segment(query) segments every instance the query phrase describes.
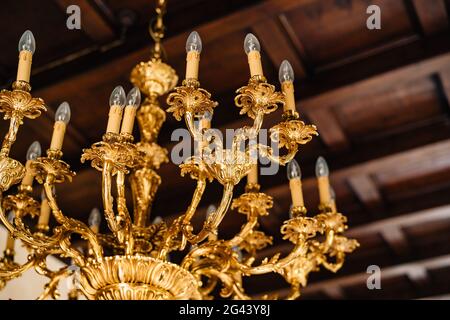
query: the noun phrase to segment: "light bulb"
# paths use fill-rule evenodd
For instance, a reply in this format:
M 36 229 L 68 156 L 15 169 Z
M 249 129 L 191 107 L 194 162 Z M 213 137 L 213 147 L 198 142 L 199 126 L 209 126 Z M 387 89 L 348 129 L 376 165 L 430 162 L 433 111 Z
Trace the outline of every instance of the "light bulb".
M 301 178 L 301 171 L 300 167 L 298 163 L 295 159 L 293 159 L 288 163 L 287 168 L 287 176 L 289 180 L 296 178 Z
M 26 158 L 28 160 L 34 160 L 41 156 L 41 146 L 39 142 L 38 141 L 34 141 L 30 146 L 27 151 Z
M 64 102 L 62 103 L 61 103 L 57 110 L 55 114 L 55 121 L 63 121 L 66 125 L 69 123 L 71 115 L 71 111 L 68 102 Z
M 100 226 L 101 218 L 101 214 L 98 208 L 93 208 L 89 216 L 88 223 L 90 227 L 98 227 Z
M 136 86 L 132 88 L 127 95 L 126 100 L 126 105 L 128 106 L 132 106 L 136 108 L 138 108 L 140 104 L 141 100 L 141 95 L 139 90 Z
M 202 49 L 202 43 L 201 38 L 197 31 L 192 31 L 194 32 L 191 32 L 187 39 L 186 44 L 186 51 L 187 53 L 191 51 L 196 51 L 199 53 L 201 53 Z
M 122 86 L 116 86 L 112 92 L 110 96 L 109 103 L 110 106 L 119 106 L 123 108 L 125 106 L 126 100 L 126 95 L 124 90 Z
M 163 221 L 161 217 L 160 216 L 156 216 L 153 221 L 152 224 L 158 224 L 162 222 Z
M 206 213 L 206 217 L 208 217 L 212 214 L 217 210 L 216 206 L 212 204 L 210 204 L 207 208 Z
M 287 60 L 283 60 L 283 61 L 280 66 L 279 71 L 279 79 L 280 83 L 283 83 L 287 81 L 293 82 L 294 80 L 294 73 L 293 69 L 291 65 Z
M 238 259 L 238 261 L 242 261 L 243 257 L 242 251 L 238 246 L 234 246 L 233 248 L 232 246 L 232 250 L 237 253 Z
M 36 47 L 35 39 L 32 32 L 30 30 L 26 30 L 22 35 L 19 41 L 18 47 L 18 51 L 20 52 L 25 50 L 30 52 L 33 54 L 34 54 Z
M 321 177 L 328 176 L 329 174 L 329 169 L 325 159 L 321 156 L 317 159 L 315 169 L 316 177 Z
M 258 40 L 252 33 L 248 33 L 245 38 L 244 43 L 244 49 L 246 53 L 247 54 L 252 51 L 260 51 L 260 44 Z
M 13 224 L 15 218 L 15 214 L 14 211 L 10 211 L 7 217 L 9 223 L 12 224 Z

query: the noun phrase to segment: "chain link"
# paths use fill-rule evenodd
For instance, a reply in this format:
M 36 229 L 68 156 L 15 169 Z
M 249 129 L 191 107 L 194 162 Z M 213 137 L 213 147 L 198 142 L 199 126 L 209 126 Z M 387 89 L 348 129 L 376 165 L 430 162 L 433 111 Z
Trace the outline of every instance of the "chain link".
M 162 47 L 161 42 L 165 35 L 165 28 L 163 20 L 164 16 L 166 12 L 166 6 L 167 0 L 158 0 L 155 10 L 156 12 L 156 18 L 152 19 L 149 26 L 149 32 L 151 36 L 155 43 L 152 54 L 154 58 L 158 59 L 161 58 L 162 51 Z

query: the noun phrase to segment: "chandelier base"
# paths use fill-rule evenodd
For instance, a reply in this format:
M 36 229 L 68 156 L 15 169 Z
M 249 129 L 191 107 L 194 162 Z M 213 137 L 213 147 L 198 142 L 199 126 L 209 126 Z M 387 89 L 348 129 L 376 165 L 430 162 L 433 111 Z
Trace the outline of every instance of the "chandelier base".
M 198 289 L 198 282 L 190 273 L 178 266 L 169 262 L 165 262 L 154 258 L 142 256 L 110 256 L 99 260 L 93 261 L 81 269 L 80 281 L 81 289 L 88 299 L 95 300 L 173 300 L 202 299 Z

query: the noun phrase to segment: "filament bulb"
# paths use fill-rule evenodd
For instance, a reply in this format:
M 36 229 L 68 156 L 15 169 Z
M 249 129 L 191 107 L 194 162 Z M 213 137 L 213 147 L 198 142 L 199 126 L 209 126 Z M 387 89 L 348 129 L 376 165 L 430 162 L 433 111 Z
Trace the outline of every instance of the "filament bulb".
M 202 49 L 202 43 L 201 38 L 197 31 L 192 31 L 194 32 L 191 32 L 187 39 L 186 44 L 186 51 L 187 53 L 191 51 L 196 51 L 199 53 L 201 53 Z
M 244 43 L 244 49 L 246 53 L 247 54 L 252 51 L 260 51 L 260 44 L 258 40 L 252 33 L 248 33 L 245 38 Z
M 8 220 L 10 224 L 13 224 L 15 217 L 15 213 L 14 211 L 10 211 L 7 217 Z
M 288 163 L 287 170 L 287 176 L 289 180 L 297 178 L 301 178 L 301 171 L 300 167 L 298 163 L 295 159 L 293 159 Z
M 56 112 L 55 117 L 55 121 L 63 121 L 66 125 L 69 123 L 71 115 L 71 111 L 68 102 L 64 102 L 62 103 L 61 103 Z
M 321 156 L 317 159 L 315 169 L 316 177 L 321 177 L 328 176 L 329 174 L 329 169 L 325 159 Z
M 238 247 L 240 246 L 234 246 L 233 248 L 232 246 L 232 250 L 237 254 L 238 261 L 242 261 L 243 257 L 243 255 L 242 250 Z
M 139 90 L 135 85 L 129 92 L 126 98 L 126 105 L 128 106 L 132 106 L 136 108 L 138 108 L 140 104 L 141 100 L 141 95 Z
M 115 87 L 110 96 L 109 103 L 110 106 L 119 106 L 123 108 L 125 106 L 126 100 L 126 95 L 124 90 L 122 86 L 121 87 L 120 85 Z
M 162 222 L 163 220 L 160 216 L 156 216 L 153 221 L 152 224 L 158 224 Z
M 206 216 L 207 217 L 208 217 L 212 214 L 217 210 L 216 206 L 212 204 L 211 204 L 207 207 Z
M 18 47 L 18 51 L 20 52 L 25 50 L 30 52 L 33 54 L 34 54 L 36 47 L 35 39 L 32 32 L 30 30 L 26 30 L 22 35 L 19 41 Z
M 34 141 L 30 146 L 27 151 L 26 158 L 28 160 L 34 160 L 41 156 L 41 146 L 39 142 L 38 141 Z
M 98 208 L 93 208 L 89 216 L 88 223 L 90 227 L 99 227 L 101 222 L 101 216 L 100 212 Z
M 293 82 L 294 80 L 294 73 L 293 69 L 291 65 L 287 60 L 283 60 L 283 61 L 280 66 L 279 71 L 279 79 L 280 83 L 283 83 L 287 81 Z

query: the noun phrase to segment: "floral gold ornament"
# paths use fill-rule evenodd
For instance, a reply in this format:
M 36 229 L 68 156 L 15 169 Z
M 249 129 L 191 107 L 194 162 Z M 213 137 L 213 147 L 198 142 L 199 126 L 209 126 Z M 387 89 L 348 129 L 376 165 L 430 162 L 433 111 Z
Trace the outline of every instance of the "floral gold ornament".
M 202 41 L 198 32 L 191 33 L 186 44 L 187 58 L 186 77 L 181 86 L 176 87 L 178 77 L 173 69 L 162 60 L 163 18 L 167 1 L 159 0 L 157 4 L 157 17 L 149 31 L 155 43 L 150 60 L 136 65 L 131 74 L 131 81 L 135 86 L 126 97 L 122 87 L 118 86 L 112 92 L 109 103 L 109 117 L 105 133 L 100 141 L 83 150 L 81 162 L 89 161 L 92 167 L 99 171 L 102 181 L 102 203 L 92 211 L 87 223 L 66 216 L 59 206 L 55 184 L 69 183 L 75 174 L 63 159 L 63 139 L 70 117 L 69 103 L 63 103 L 56 113 L 52 142 L 44 157 L 35 143 L 24 165 L 8 156 L 24 118 L 33 119 L 46 110 L 42 99 L 31 97 L 28 74 L 29 59 L 35 48 L 34 38 L 28 32 L 21 41 L 20 74 L 11 91 L 0 92 L 0 110 L 11 123 L 3 143 L 0 158 L 0 219 L 11 237 L 0 261 L 0 288 L 32 267 L 49 281 L 38 299 L 60 298 L 57 288 L 60 281 L 67 278 L 71 285 L 69 299 L 77 299 L 80 293 L 89 299 L 109 300 L 130 299 L 137 300 L 160 299 L 215 299 L 217 291 L 221 297 L 235 299 L 273 299 L 275 295 L 251 296 L 244 290 L 244 277 L 273 273 L 281 275 L 292 288 L 286 299 L 296 299 L 307 284 L 309 274 L 323 267 L 335 273 L 341 268 L 347 255 L 358 247 L 357 241 L 343 236 L 348 221 L 336 208 L 335 198 L 331 194 L 329 170 L 323 157 L 317 163 L 320 197 L 320 214 L 309 217 L 302 196 L 300 166 L 293 160 L 301 146 L 309 142 L 317 133 L 316 127 L 302 122 L 293 102 L 293 72 L 288 62 L 283 62 L 280 71 L 281 92 L 264 78 L 261 60 L 261 46 L 255 35 L 248 34 L 244 41 L 250 72 L 250 81 L 236 92 L 235 104 L 253 123 L 237 130 L 229 149 L 218 146 L 212 149 L 206 134 L 211 126 L 211 117 L 217 104 L 199 82 L 199 66 Z M 167 110 L 179 121 L 184 120 L 191 135 L 201 146 L 203 152 L 186 159 L 180 166 L 180 174 L 195 180 L 196 186 L 186 210 L 171 222 L 164 221 L 157 215 L 154 219 L 151 208 L 162 180 L 157 171 L 161 164 L 168 161 L 168 152 L 156 142 L 166 114 L 159 104 L 159 97 L 169 92 Z M 287 164 L 293 205 L 289 217 L 280 228 L 281 237 L 294 246 L 286 257 L 279 253 L 257 260 L 261 250 L 273 244 L 272 237 L 259 230 L 260 218 L 269 215 L 275 200 L 260 190 L 255 154 L 266 156 L 282 165 Z M 208 183 L 215 180 L 222 185 L 222 197 L 217 207 L 213 206 L 202 216 L 203 224 L 199 230 L 193 226 L 193 218 L 200 213 L 199 207 Z M 265 115 L 274 112 L 283 105 L 284 110 L 279 123 L 271 128 L 271 139 L 279 145 L 275 147 L 249 142 L 258 137 Z M 245 216 L 246 221 L 234 236 L 226 240 L 221 238 L 218 231 L 222 221 L 232 209 Z M 69 258 L 72 264 L 57 270 L 50 270 L 45 263 L 48 256 Z M 29 253 L 29 259 L 22 264 L 14 260 L 14 243 L 20 240 Z M 234 196 L 234 188 L 250 173 L 244 194 Z M 140 141 L 134 142 L 133 132 L 135 117 L 139 125 Z M 179 263 L 171 263 L 170 254 L 177 251 L 184 255 Z M 88 249 L 83 251 L 72 240 L 77 234 Z M 40 201 L 33 198 L 33 190 L 40 188 L 44 194 Z M 131 211 L 126 200 L 129 192 L 134 205 Z M 288 153 L 279 157 L 276 148 L 284 148 Z M 4 195 L 10 187 L 18 184 L 17 190 Z M 29 221 L 37 221 L 35 228 Z M 196 126 L 195 119 L 202 119 Z M 100 227 L 103 219 L 106 226 Z

